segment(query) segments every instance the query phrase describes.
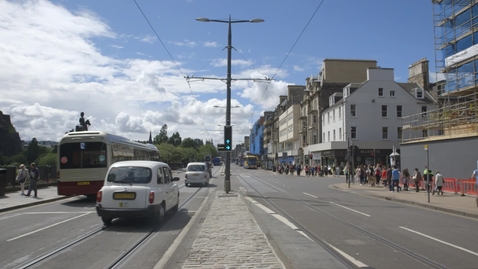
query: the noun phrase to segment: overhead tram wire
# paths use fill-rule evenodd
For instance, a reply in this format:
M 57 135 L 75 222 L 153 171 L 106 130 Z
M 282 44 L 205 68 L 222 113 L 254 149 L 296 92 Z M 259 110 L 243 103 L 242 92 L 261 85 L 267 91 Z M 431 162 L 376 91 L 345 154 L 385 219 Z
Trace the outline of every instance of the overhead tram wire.
M 136 0 L 133 0 L 136 5 L 145 19 L 156 36 L 166 51 L 177 68 L 183 76 L 183 77 L 187 77 L 186 76 L 177 63 L 170 52 L 169 51 L 162 40 L 159 36 L 147 17 L 139 5 Z M 192 95 L 192 92 L 191 86 L 187 80 L 187 82 Z
M 290 54 L 304 33 L 320 8 L 325 0 L 322 0 L 319 4 L 318 6 L 305 26 L 290 49 L 272 77 L 269 79 L 272 81 L 280 70 Z M 268 84 L 265 89 L 258 103 L 260 103 L 262 100 L 264 96 L 267 91 L 270 84 Z M 253 113 L 251 116 L 251 122 L 253 117 L 254 112 Z

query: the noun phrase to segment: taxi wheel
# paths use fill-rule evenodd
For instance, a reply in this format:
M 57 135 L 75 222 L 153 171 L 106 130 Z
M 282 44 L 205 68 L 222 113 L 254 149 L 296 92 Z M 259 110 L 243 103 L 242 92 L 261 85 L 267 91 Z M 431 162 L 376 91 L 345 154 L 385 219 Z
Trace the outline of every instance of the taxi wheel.
M 112 218 L 108 217 L 102 217 L 102 220 L 104 224 L 104 226 L 110 226 L 112 222 Z
M 165 215 L 165 210 L 164 203 L 161 203 L 159 207 L 159 209 L 156 215 L 156 220 L 157 222 L 161 222 L 163 219 Z

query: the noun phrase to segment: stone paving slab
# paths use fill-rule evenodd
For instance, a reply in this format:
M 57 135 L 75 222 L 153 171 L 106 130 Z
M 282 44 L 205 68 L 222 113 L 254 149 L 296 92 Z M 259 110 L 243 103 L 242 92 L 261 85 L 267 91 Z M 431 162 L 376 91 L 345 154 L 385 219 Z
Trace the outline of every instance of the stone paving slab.
M 285 269 L 283 264 L 274 252 L 265 235 L 261 230 L 240 195 L 232 193 L 226 194 L 222 191 L 217 191 L 214 200 L 208 213 L 203 223 L 197 238 L 194 242 L 187 259 L 183 265 L 183 269 L 197 268 L 212 269 L 231 269 L 235 268 L 248 269 L 256 268 L 279 269 Z

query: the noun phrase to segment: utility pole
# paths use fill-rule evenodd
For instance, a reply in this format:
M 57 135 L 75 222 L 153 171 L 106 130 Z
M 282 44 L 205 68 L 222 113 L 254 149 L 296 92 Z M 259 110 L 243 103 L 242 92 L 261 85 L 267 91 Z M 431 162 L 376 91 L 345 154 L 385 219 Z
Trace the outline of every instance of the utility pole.
M 196 21 L 207 22 L 213 22 L 228 23 L 228 34 L 227 57 L 227 70 L 226 87 L 227 91 L 226 102 L 226 116 L 225 129 L 230 128 L 232 133 L 231 116 L 231 84 L 232 78 L 231 78 L 232 38 L 231 23 L 256 23 L 263 22 L 263 19 L 239 20 L 231 20 L 230 14 L 228 20 L 219 20 L 204 18 L 197 18 Z M 224 188 L 226 193 L 229 193 L 231 189 L 230 180 L 231 151 L 233 149 L 231 148 L 226 151 L 225 175 Z M 196 78 L 197 79 L 218 79 L 216 78 L 194 77 L 186 77 L 187 80 Z M 270 79 L 240 79 L 243 80 L 266 81 L 270 81 Z M 232 141 L 227 142 L 232 145 Z

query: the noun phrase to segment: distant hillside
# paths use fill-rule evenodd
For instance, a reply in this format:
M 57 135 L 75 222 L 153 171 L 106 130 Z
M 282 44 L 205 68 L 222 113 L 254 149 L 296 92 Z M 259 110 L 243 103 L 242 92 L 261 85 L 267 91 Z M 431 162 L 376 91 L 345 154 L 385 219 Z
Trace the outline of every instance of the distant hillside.
M 2 111 L 0 111 L 0 154 L 3 156 L 12 156 L 22 152 L 22 145 L 21 140 L 19 134 L 11 123 L 9 115 L 4 115 Z

